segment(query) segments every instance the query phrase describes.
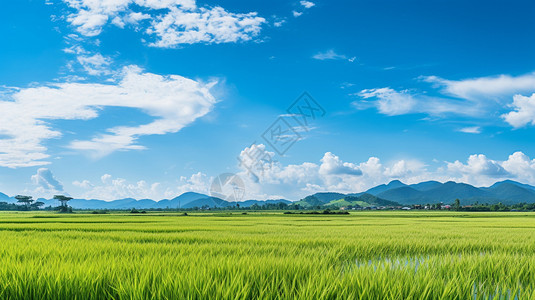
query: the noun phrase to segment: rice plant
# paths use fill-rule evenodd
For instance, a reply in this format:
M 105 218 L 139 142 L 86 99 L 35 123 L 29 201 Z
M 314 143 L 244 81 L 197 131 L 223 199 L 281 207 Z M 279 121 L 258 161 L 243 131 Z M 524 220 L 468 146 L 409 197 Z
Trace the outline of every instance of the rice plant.
M 41 213 L 0 213 L 0 299 L 40 299 L 354 299 L 535 299 L 535 213 L 361 212 L 349 215 L 285 215 L 281 213 L 233 215 L 151 213 L 142 215 L 120 214 L 95 215 L 87 214 L 64 215 Z

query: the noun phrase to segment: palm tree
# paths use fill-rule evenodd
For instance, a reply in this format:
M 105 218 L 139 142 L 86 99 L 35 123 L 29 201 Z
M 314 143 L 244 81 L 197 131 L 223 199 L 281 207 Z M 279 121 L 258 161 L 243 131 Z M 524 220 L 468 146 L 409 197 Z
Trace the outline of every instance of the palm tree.
M 34 202 L 31 206 L 32 208 L 36 208 L 37 210 L 41 209 L 39 208 L 45 205 L 45 203 L 44 202 L 38 201 L 36 202 Z
M 67 202 L 73 199 L 72 197 L 68 197 L 63 195 L 56 195 L 55 194 L 54 199 L 60 201 L 62 207 L 67 208 Z
M 32 196 L 17 195 L 16 197 L 15 195 L 15 200 L 16 198 L 18 203 L 22 203 L 27 209 L 29 208 L 31 203 L 34 201 Z

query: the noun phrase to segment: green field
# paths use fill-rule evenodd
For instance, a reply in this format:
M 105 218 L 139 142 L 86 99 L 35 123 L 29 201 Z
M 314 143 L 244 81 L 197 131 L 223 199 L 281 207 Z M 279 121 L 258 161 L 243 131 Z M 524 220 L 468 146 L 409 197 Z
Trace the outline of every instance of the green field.
M 100 215 L 82 214 L 64 215 L 49 213 L 0 213 L 0 299 L 18 299 L 43 298 L 70 299 L 108 298 L 123 299 L 415 299 L 535 299 L 535 213 L 381 212 L 359 212 L 348 215 L 284 215 L 279 212 L 270 214 L 191 214 L 187 217 L 176 214 L 120 214 Z

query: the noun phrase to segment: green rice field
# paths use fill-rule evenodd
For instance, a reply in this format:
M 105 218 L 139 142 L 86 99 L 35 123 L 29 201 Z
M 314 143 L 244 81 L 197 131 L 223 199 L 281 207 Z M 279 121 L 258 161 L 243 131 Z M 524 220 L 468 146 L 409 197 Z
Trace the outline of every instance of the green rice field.
M 285 215 L 280 212 L 267 213 L 214 213 L 182 215 L 177 213 L 119 214 L 94 215 L 90 214 L 21 213 L 0 213 L 0 299 L 306 299 L 535 299 L 535 213 L 498 213 L 412 212 L 356 212 L 349 215 Z

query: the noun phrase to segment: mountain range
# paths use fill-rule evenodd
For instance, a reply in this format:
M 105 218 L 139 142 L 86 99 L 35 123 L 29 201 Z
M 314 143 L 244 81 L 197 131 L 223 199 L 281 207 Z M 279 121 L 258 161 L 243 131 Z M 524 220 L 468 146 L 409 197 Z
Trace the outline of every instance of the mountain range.
M 502 203 L 508 205 L 524 202 L 529 203 L 535 202 L 535 187 L 510 180 L 498 182 L 489 187 L 477 187 L 464 183 L 458 183 L 451 181 L 443 183 L 436 181 L 429 181 L 408 185 L 396 180 L 387 184 L 383 184 L 372 188 L 362 193 L 349 194 L 331 193 L 319 193 L 306 197 L 301 201 L 314 197 L 315 200 L 309 204 L 314 205 L 321 204 L 325 205 L 330 203 L 334 200 L 346 199 L 348 197 L 361 197 L 365 195 L 372 195 L 378 198 L 371 201 L 380 202 L 385 200 L 398 203 L 402 205 L 425 204 L 432 204 L 439 203 L 450 204 L 459 199 L 462 205 L 470 205 L 476 203 L 486 203 L 491 204 Z
M 250 200 L 239 202 L 229 202 L 219 198 L 209 196 L 204 194 L 192 192 L 186 192 L 179 196 L 172 199 L 165 199 L 158 201 L 147 199 L 138 200 L 131 198 L 120 199 L 111 201 L 107 201 L 94 199 L 71 199 L 68 204 L 75 209 L 130 209 L 134 208 L 139 209 L 151 209 L 182 208 L 186 209 L 205 206 L 221 208 L 223 207 L 234 206 L 239 203 L 240 207 L 248 207 L 256 204 L 261 206 L 265 204 L 269 204 L 284 203 L 288 204 L 292 202 L 284 199 L 274 200 L 267 200 L 263 201 L 257 200 Z M 44 207 L 51 206 L 58 206 L 59 204 L 55 199 L 49 199 L 39 198 L 35 200 L 45 203 Z M 17 200 L 4 194 L 0 193 L 0 202 L 15 203 Z
M 488 187 L 476 187 L 465 183 L 429 181 L 407 185 L 398 180 L 394 180 L 387 184 L 379 185 L 361 193 L 351 193 L 347 194 L 330 192 L 315 193 L 295 202 L 283 199 L 273 200 L 250 200 L 238 202 L 229 202 L 222 199 L 195 192 L 187 192 L 175 198 L 157 201 L 150 199 L 144 199 L 138 200 L 131 198 L 120 199 L 111 201 L 106 201 L 95 199 L 73 199 L 68 204 L 76 209 L 143 209 L 190 208 L 207 206 L 220 208 L 238 205 L 242 207 L 249 207 L 256 204 L 260 206 L 265 204 L 292 203 L 299 204 L 306 207 L 317 206 L 331 206 L 338 207 L 351 205 L 368 206 L 389 206 L 439 203 L 450 204 L 459 198 L 462 205 L 469 205 L 477 202 L 493 204 L 500 202 L 507 205 L 524 202 L 529 203 L 535 203 L 535 187 L 510 180 L 498 182 Z M 0 202 L 16 203 L 16 199 L 0 192 Z M 58 206 L 57 200 L 38 198 L 47 206 Z

